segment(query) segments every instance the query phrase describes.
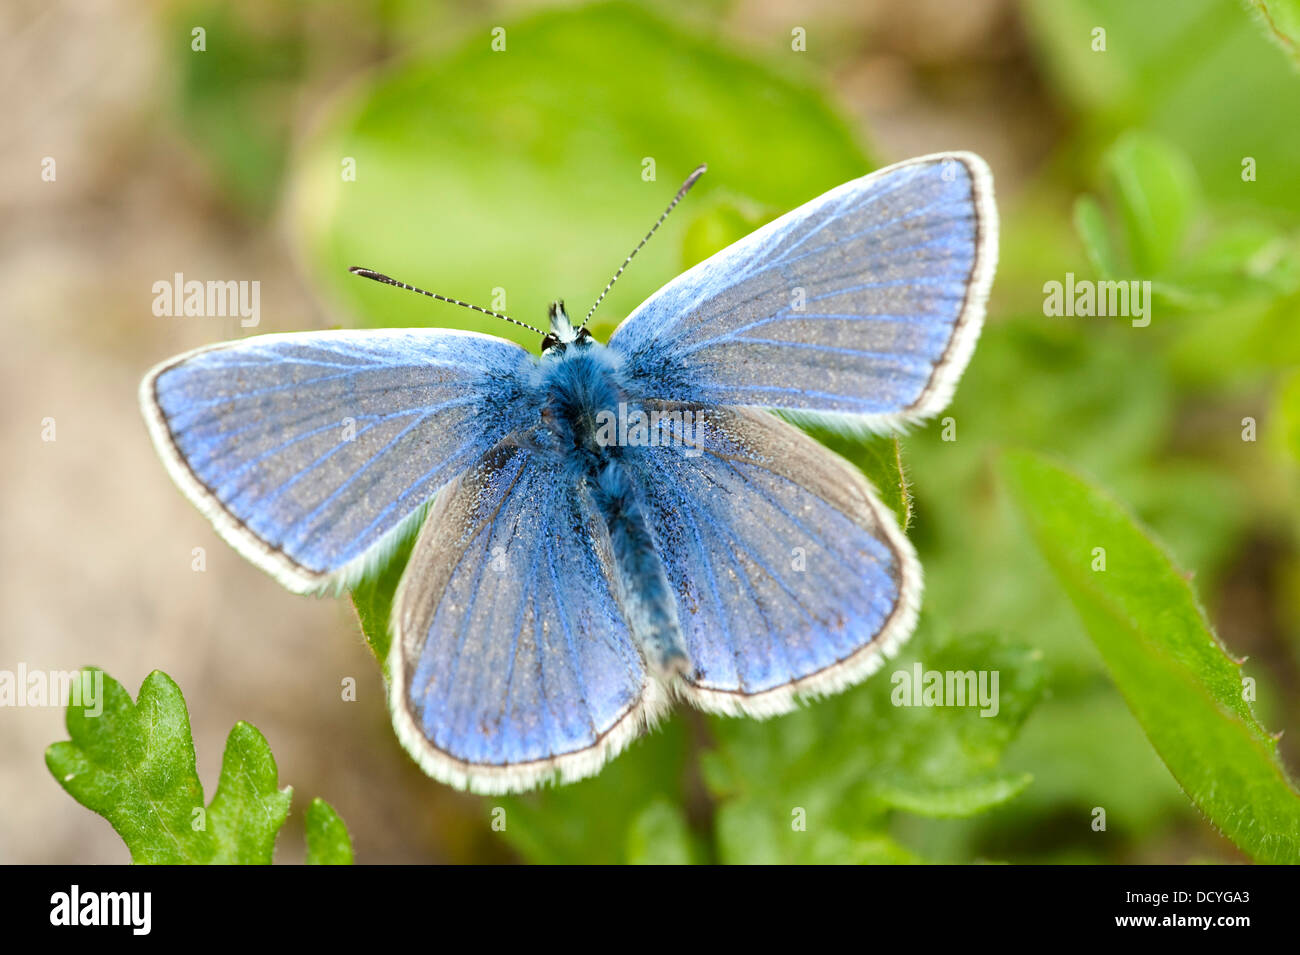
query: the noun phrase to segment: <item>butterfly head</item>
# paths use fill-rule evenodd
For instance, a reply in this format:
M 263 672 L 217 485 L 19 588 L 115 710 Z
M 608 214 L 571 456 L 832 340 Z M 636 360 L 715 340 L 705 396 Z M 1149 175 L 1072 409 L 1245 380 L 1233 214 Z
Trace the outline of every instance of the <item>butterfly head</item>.
M 542 354 L 555 350 L 559 353 L 563 353 L 569 345 L 587 345 L 593 340 L 585 327 L 575 329 L 565 309 L 563 301 L 555 301 L 548 308 L 550 331 L 544 338 L 542 344 Z

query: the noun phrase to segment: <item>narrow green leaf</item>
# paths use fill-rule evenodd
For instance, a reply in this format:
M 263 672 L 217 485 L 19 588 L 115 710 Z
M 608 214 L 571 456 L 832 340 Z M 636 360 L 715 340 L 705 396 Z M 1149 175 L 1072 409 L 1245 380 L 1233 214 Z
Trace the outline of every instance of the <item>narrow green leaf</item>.
M 237 722 L 228 737 L 217 789 L 207 813 L 207 821 L 215 846 L 214 864 L 271 864 L 276 836 L 288 815 L 292 794 L 291 786 L 279 790 L 277 767 L 269 746 L 260 732 L 249 723 Z
M 1117 685 L 1159 755 L 1192 801 L 1217 828 L 1253 857 L 1264 862 L 1300 862 L 1300 798 L 1276 757 L 1276 739 L 1261 726 L 1245 696 L 1240 666 L 1226 654 L 1206 620 L 1187 578 L 1113 500 L 1048 460 L 1024 451 L 1005 454 L 1002 471 L 1025 516 L 1037 545 L 1074 604 Z
M 372 574 L 352 588 L 351 597 L 364 636 L 369 647 L 381 666 L 385 668 L 391 640 L 389 629 L 392 601 L 428 508 L 411 524 L 411 530 L 383 564 Z
M 134 862 L 159 864 L 206 863 L 212 859 L 213 845 L 201 828 L 204 809 L 202 788 L 198 778 L 188 716 L 180 689 L 166 674 L 154 670 L 143 683 L 136 704 L 123 687 L 101 670 L 87 669 L 96 681 L 102 679 L 102 712 L 94 716 L 96 706 L 70 703 L 66 721 L 71 740 L 53 744 L 46 751 L 46 764 L 60 785 L 82 805 L 106 818 L 126 843 Z
M 305 818 L 307 851 L 306 862 L 310 865 L 351 865 L 354 860 L 353 847 L 346 825 L 330 804 L 317 797 L 308 805 Z

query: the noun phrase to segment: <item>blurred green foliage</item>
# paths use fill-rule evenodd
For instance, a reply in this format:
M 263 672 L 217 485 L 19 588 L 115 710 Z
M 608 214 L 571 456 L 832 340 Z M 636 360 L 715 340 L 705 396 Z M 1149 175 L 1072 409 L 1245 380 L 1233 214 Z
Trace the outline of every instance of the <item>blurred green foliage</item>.
M 1300 69 L 1300 0 L 1247 0 L 1258 14 L 1258 21 L 1261 28 L 1296 65 Z
M 1263 728 L 1254 711 L 1254 681 L 1216 640 L 1186 578 L 1119 506 L 1078 478 L 1039 456 L 1019 451 L 1004 458 L 1004 471 L 1042 552 L 1075 605 L 1117 685 L 1161 757 L 1192 800 L 1218 828 L 1259 861 L 1300 863 L 1300 798 L 1277 759 L 1277 738 Z
M 1053 455 L 1114 493 L 1196 578 L 1196 588 L 1233 655 L 1260 654 L 1256 708 L 1264 726 L 1300 729 L 1295 687 L 1300 653 L 1300 377 L 1300 187 L 1300 75 L 1293 60 L 1294 2 L 1189 0 L 1174 5 L 1111 0 L 1020 0 L 1017 7 L 1055 137 L 1020 181 L 999 175 L 1003 250 L 988 323 L 951 409 L 953 441 L 938 420 L 901 438 L 901 467 L 880 471 L 891 444 L 833 445 L 866 468 L 897 510 L 907 512 L 928 583 L 920 630 L 891 672 L 920 661 L 928 668 L 1000 669 L 1002 714 L 890 706 L 888 676 L 780 719 L 760 723 L 680 713 L 585 783 L 489 803 L 507 808 L 505 837 L 523 858 L 538 861 L 978 860 L 1123 861 L 1239 857 L 1205 822 L 1175 779 L 1215 818 L 1188 779 L 1223 755 L 1192 738 L 1176 754 L 1149 710 L 1126 706 L 1111 654 L 1081 626 L 1012 505 L 997 452 L 1010 444 Z M 234 207 L 256 217 L 280 209 L 313 285 L 348 324 L 465 326 L 538 346 L 530 332 L 348 277 L 346 267 L 362 264 L 538 325 L 554 296 L 582 312 L 691 167 L 706 160 L 711 170 L 601 307 L 597 337 L 676 272 L 776 215 L 878 164 L 824 91 L 835 79 L 823 62 L 790 54 L 788 30 L 739 53 L 725 40 L 727 5 L 670 3 L 671 23 L 635 4 L 600 4 L 487 20 L 470 6 L 372 2 L 332 16 L 354 17 L 356 40 L 383 68 L 361 73 L 320 112 L 299 119 L 283 90 L 320 50 L 341 48 L 293 18 L 212 16 L 224 29 L 260 31 L 260 62 L 186 65 L 176 113 Z M 1152 282 L 1152 324 L 1044 315 L 1044 283 L 1075 276 Z M 357 607 L 382 659 L 387 606 L 401 562 L 357 591 Z M 829 41 L 837 57 L 854 55 L 849 32 Z M 1107 808 L 1107 832 L 1090 827 L 1097 806 Z M 492 27 L 504 26 L 505 51 L 492 50 Z M 791 827 L 794 807 L 804 810 L 806 832 Z M 176 29 L 197 20 L 182 3 Z
M 583 314 L 624 256 L 694 167 L 707 160 L 711 169 L 691 194 L 693 205 L 723 189 L 783 210 L 862 172 L 868 162 L 846 126 L 817 93 L 632 6 L 602 6 L 542 15 L 504 27 L 506 50 L 494 53 L 486 26 L 455 53 L 408 61 L 359 87 L 330 113 L 303 149 L 295 174 L 291 219 L 318 284 L 370 325 L 437 325 L 477 328 L 539 348 L 537 335 L 461 309 L 441 308 L 431 317 L 429 303 L 347 275 L 348 266 L 363 265 L 542 326 L 549 301 L 564 297 L 573 313 Z M 592 328 L 600 337 L 678 268 L 684 222 L 673 218 L 611 293 Z M 356 181 L 343 179 L 342 163 L 355 159 Z

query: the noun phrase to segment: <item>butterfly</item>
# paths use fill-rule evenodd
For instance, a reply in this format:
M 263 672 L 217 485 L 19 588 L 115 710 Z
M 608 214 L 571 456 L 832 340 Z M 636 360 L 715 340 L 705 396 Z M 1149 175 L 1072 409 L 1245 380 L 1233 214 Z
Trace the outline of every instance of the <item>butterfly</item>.
M 795 427 L 808 422 L 855 434 L 895 431 L 934 415 L 948 404 L 978 338 L 996 263 L 998 222 L 988 166 L 972 153 L 950 152 L 904 161 L 842 185 L 767 224 L 678 276 L 636 308 L 602 345 L 580 324 L 555 302 L 539 356 L 496 336 L 446 329 L 344 330 L 262 335 L 197 349 L 157 365 L 141 382 L 141 410 L 170 477 L 235 549 L 295 593 L 347 588 L 376 571 L 422 522 L 390 613 L 389 704 L 397 736 L 424 771 L 446 784 L 488 794 L 591 776 L 678 701 L 715 713 L 766 717 L 858 683 L 880 667 L 914 631 L 923 581 L 914 549 L 861 471 Z M 366 277 L 460 304 L 363 268 L 352 270 Z M 682 186 L 638 251 L 702 172 L 702 166 Z

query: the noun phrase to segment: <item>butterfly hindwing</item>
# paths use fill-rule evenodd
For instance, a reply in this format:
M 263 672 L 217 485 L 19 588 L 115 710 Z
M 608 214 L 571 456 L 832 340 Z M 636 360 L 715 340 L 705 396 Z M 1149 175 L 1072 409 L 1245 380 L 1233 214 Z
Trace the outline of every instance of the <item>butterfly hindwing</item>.
M 584 488 L 562 480 L 556 462 L 505 441 L 439 494 L 410 559 L 394 604 L 392 649 L 389 656 L 390 701 L 399 738 L 426 771 L 444 782 L 481 792 L 513 792 L 553 777 L 565 781 L 592 774 L 658 715 L 664 699 L 647 675 L 615 598 L 608 536 Z
M 395 330 L 387 331 L 335 331 L 260 336 L 189 352 L 157 367 L 141 383 L 141 404 L 155 444 L 175 481 L 233 546 L 291 589 L 302 592 L 354 579 L 440 487 L 533 413 L 526 390 L 531 359 L 521 347 L 489 336 L 445 330 Z
M 678 615 L 692 667 L 679 691 L 694 704 L 712 711 L 763 716 L 790 710 L 798 696 L 833 692 L 860 681 L 876 669 L 912 631 L 921 597 L 921 573 L 912 548 L 858 469 L 768 412 L 746 409 L 695 408 L 698 455 L 680 446 L 645 447 L 628 456 L 661 557 L 676 594 Z
M 779 218 L 677 277 L 643 303 L 616 329 L 608 345 L 623 355 L 628 373 L 654 398 L 714 405 L 775 407 L 845 429 L 885 430 L 932 415 L 947 404 L 978 336 L 997 255 L 997 220 L 990 175 L 983 159 L 968 153 L 947 153 L 906 161 L 845 184 Z

